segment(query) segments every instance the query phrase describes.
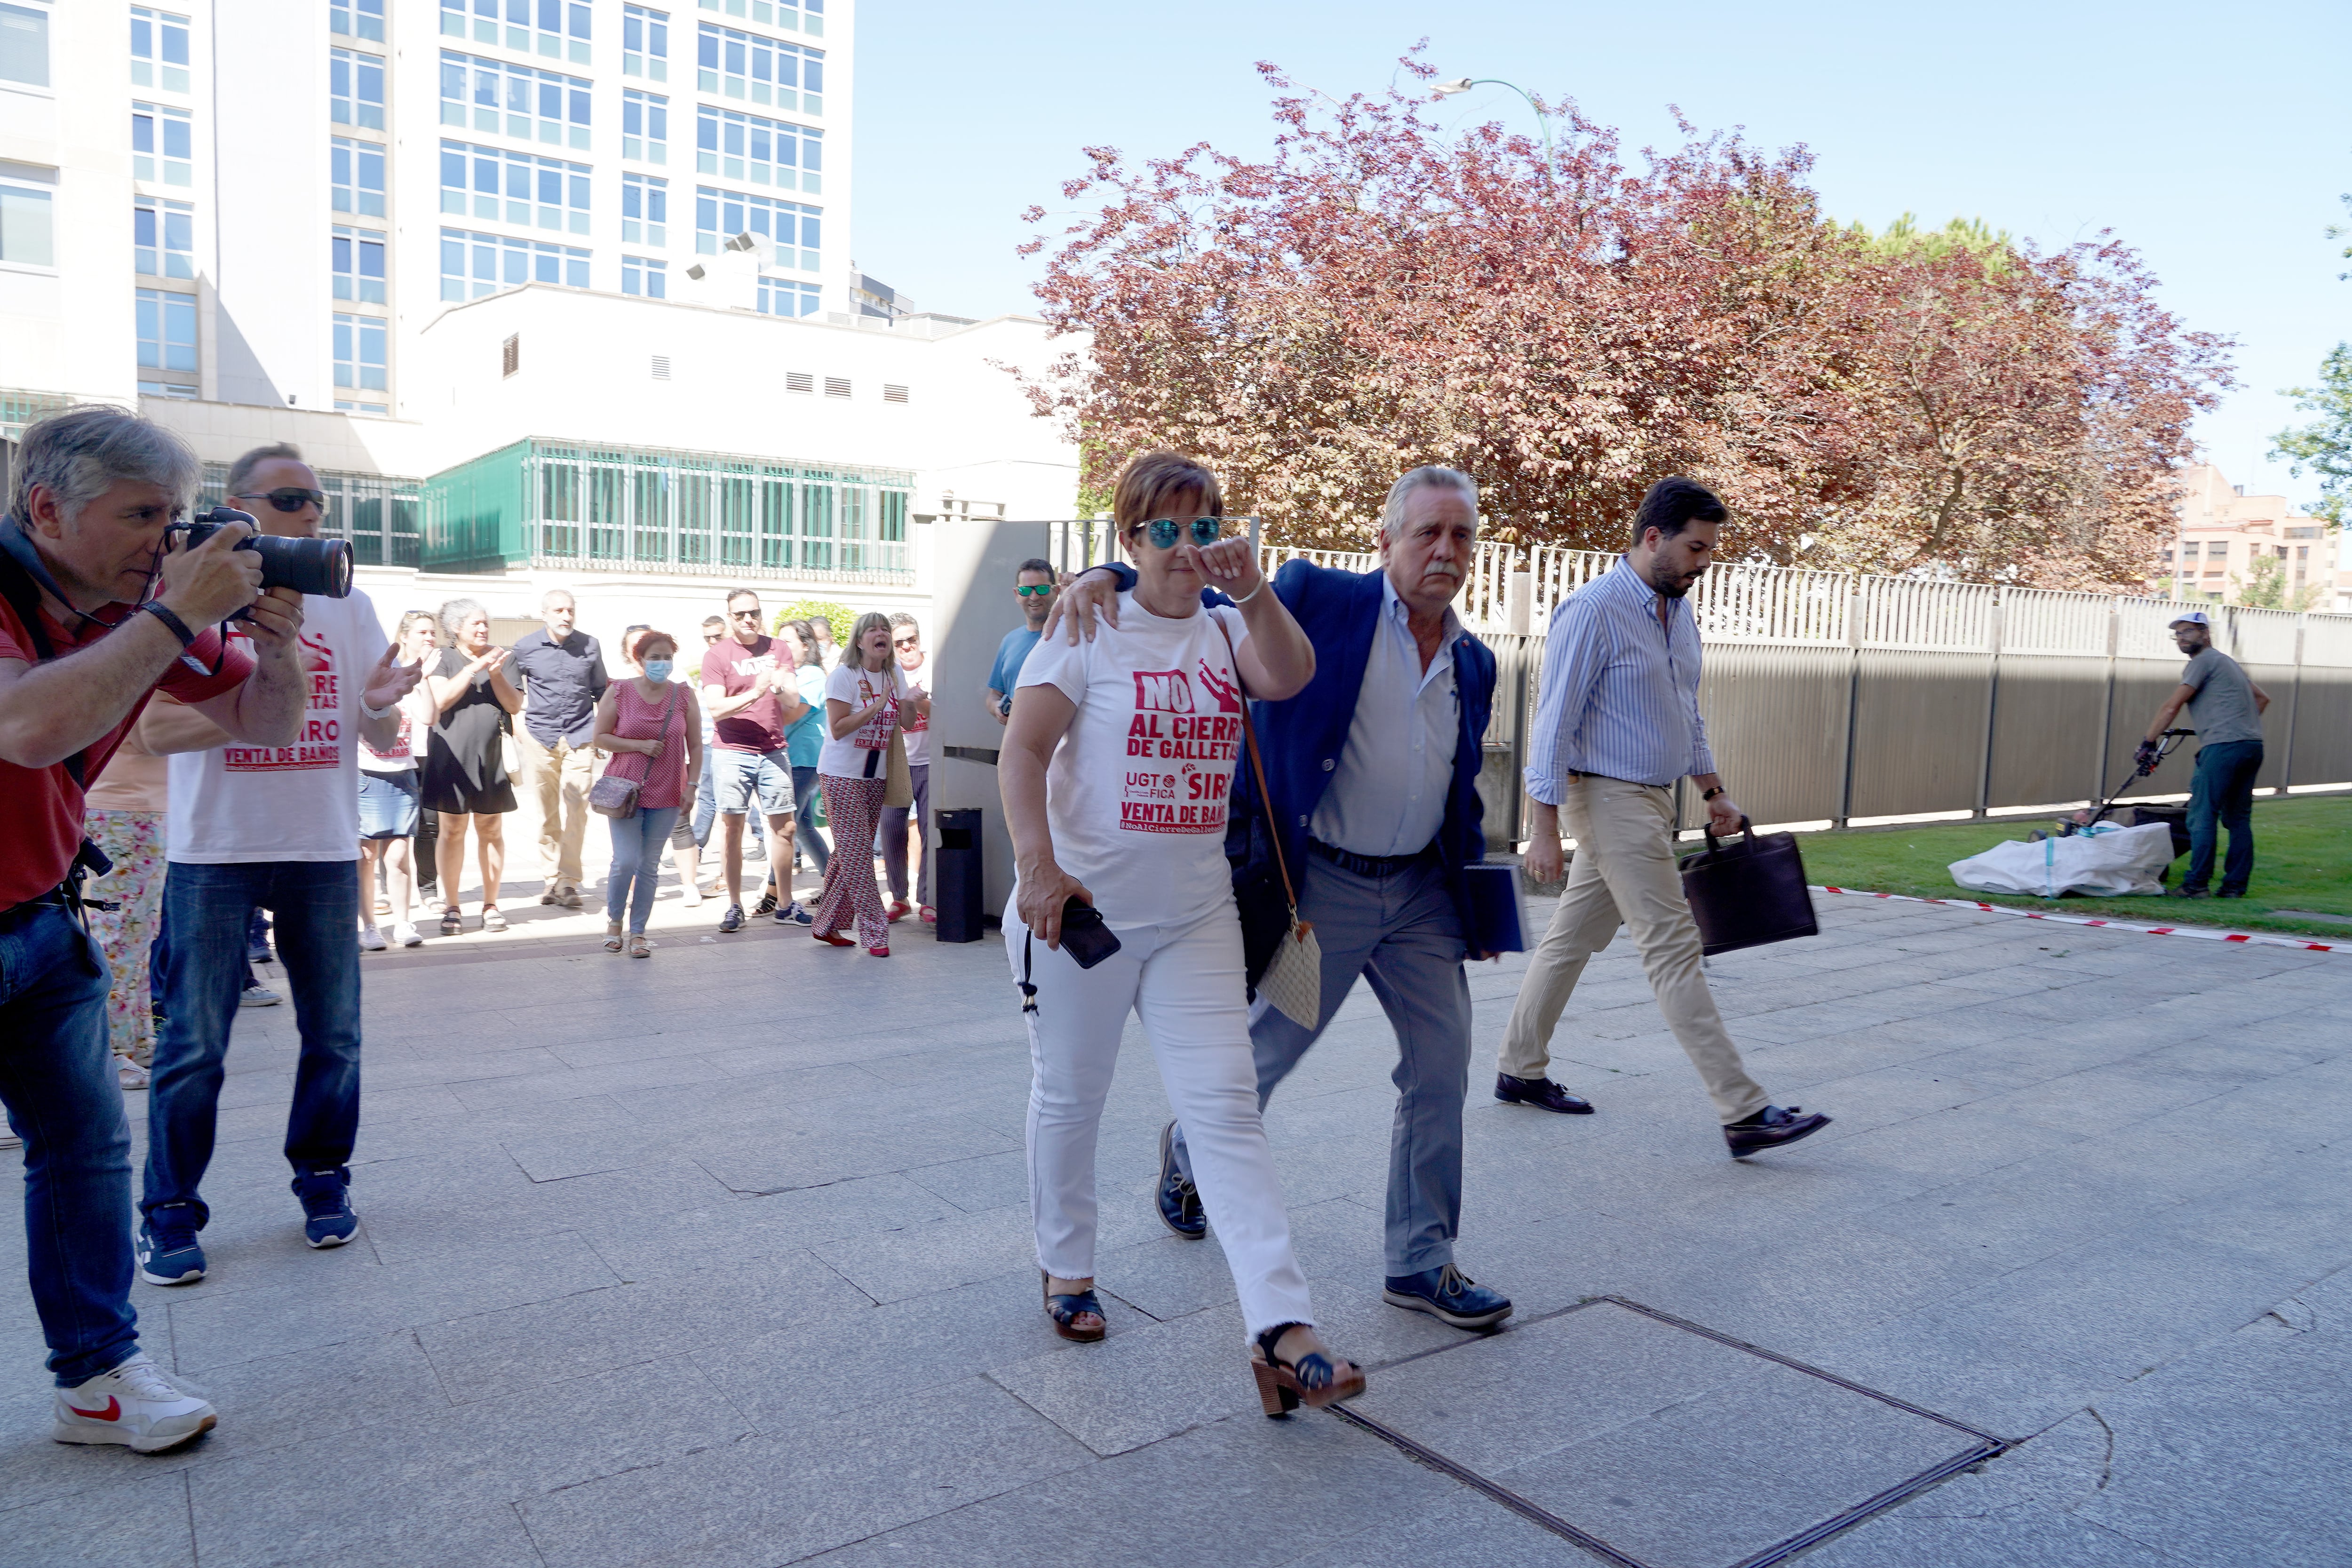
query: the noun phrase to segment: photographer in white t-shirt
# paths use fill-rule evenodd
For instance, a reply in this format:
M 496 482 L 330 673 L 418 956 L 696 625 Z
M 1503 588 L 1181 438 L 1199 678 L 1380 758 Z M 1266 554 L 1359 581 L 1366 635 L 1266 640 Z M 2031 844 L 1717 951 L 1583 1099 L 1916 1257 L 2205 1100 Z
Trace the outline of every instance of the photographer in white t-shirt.
M 1224 852 L 1228 799 L 1244 742 L 1244 698 L 1287 699 L 1312 679 L 1315 654 L 1295 619 L 1265 584 L 1245 539 L 1225 538 L 1216 479 L 1194 461 L 1165 450 L 1136 458 L 1118 482 L 1113 518 L 1139 575 L 1113 626 L 1075 647 L 1049 638 L 1031 651 L 1019 676 L 999 772 L 1018 877 L 1003 921 L 1013 975 L 1024 990 L 1034 1066 L 1028 1135 L 1033 1212 L 1048 1315 L 1065 1338 L 1100 1340 L 1107 1327 L 1093 1285 L 1097 1228 L 1093 1149 L 1126 1018 L 1133 1011 L 1150 1035 L 1170 1100 L 1189 1132 L 1195 1182 L 1234 1275 L 1260 1391 L 1271 1415 L 1301 1399 L 1320 1405 L 1361 1389 L 1361 1371 L 1321 1345 L 1260 1116 L 1245 995 L 1243 941 Z M 1088 905 L 1118 945 L 1105 957 L 1100 929 L 1077 951 L 1064 942 L 1066 905 Z M 1204 610 L 1200 593 L 1208 584 L 1228 591 L 1234 606 Z
M 157 1040 L 149 1101 L 149 1136 L 136 1251 L 142 1279 L 157 1286 L 201 1281 L 207 1265 L 196 1237 L 210 1215 L 198 1189 L 213 1151 L 218 1093 L 244 967 L 247 923 L 256 906 L 269 909 L 296 1008 L 300 1047 L 284 1147 L 311 1247 L 341 1247 L 358 1228 L 347 1194 L 360 1104 L 359 747 L 361 738 L 382 752 L 397 746 L 400 701 L 417 687 L 421 667 L 397 665 L 370 599 L 356 588 L 346 598 L 305 595 L 300 645 L 309 684 L 303 721 L 292 744 L 270 748 L 231 742 L 189 709 L 158 713 L 157 750 L 171 752 L 163 1022 Z M 227 502 L 258 519 L 263 532 L 293 539 L 317 536 L 327 502 L 315 474 L 289 444 L 248 451 L 229 468 Z

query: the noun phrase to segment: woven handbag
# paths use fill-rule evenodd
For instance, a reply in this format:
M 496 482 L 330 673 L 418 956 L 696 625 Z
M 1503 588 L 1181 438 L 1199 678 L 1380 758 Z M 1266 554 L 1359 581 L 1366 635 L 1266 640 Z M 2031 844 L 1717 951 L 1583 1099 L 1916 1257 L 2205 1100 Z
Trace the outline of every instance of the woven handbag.
M 1265 969 L 1254 983 L 1256 994 L 1305 1029 L 1313 1030 L 1320 1018 L 1321 952 L 1312 924 L 1298 917 L 1296 889 L 1289 877 L 1280 842 L 1279 822 L 1268 792 L 1248 702 L 1244 697 L 1242 705 L 1244 742 L 1267 826 L 1287 911 L 1287 925 Z M 1238 659 L 1230 635 L 1219 620 L 1219 629 L 1225 637 L 1237 679 Z
M 587 797 L 591 810 L 612 818 L 627 819 L 637 814 L 644 781 L 656 759 L 645 753 L 631 753 L 643 759 L 644 766 L 636 778 L 625 777 L 616 771 L 620 765 L 617 761 L 593 783 Z M 656 737 L 667 742 L 669 720 L 677 703 L 677 687 L 673 681 L 669 700 L 664 706 Z

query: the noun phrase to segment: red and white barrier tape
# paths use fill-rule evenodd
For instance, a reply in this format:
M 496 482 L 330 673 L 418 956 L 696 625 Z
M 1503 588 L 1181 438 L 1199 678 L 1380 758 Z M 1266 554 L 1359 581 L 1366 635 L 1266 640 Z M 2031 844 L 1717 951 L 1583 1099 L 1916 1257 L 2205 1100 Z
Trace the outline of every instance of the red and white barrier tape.
M 2292 936 L 2146 925 L 2106 919 L 2043 912 L 1966 900 L 1923 898 L 1817 885 L 1818 891 L 1892 900 L 1942 905 L 2051 921 L 2147 934 L 2199 938 L 2237 943 L 2282 946 L 2308 951 L 2352 953 L 2352 944 L 2325 942 Z

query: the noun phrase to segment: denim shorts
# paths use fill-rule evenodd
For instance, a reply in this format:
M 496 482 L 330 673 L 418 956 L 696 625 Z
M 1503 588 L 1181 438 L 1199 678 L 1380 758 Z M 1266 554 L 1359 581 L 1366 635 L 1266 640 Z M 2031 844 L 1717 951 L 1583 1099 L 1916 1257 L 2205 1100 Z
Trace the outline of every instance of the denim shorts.
M 789 753 L 782 749 L 761 752 L 714 748 L 714 792 L 718 812 L 727 815 L 746 814 L 755 795 L 760 811 L 767 816 L 789 816 L 795 809 Z
M 360 837 L 365 840 L 413 837 L 418 827 L 421 794 L 416 769 L 408 769 L 394 773 L 360 772 L 359 796 Z

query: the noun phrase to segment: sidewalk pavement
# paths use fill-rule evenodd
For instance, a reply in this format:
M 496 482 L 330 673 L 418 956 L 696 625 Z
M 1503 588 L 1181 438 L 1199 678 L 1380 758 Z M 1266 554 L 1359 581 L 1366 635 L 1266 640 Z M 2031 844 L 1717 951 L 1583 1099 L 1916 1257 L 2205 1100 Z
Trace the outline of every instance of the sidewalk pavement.
M 999 942 L 947 947 L 909 921 L 885 963 L 765 922 L 725 939 L 666 889 L 647 962 L 601 952 L 602 914 L 541 908 L 527 881 L 509 896 L 515 929 L 365 957 L 366 1096 L 352 1247 L 309 1252 L 278 1148 L 296 1055 L 291 1007 L 245 1010 L 228 1062 L 201 1285 L 136 1290 L 150 1350 L 210 1393 L 223 1424 L 192 1451 L 157 1459 L 52 1445 L 37 1325 L 20 1285 L 0 1310 L 0 1563 L 394 1565 L 1170 1563 L 1583 1564 L 1599 1559 L 1340 1419 L 1258 1415 L 1221 1255 L 1165 1233 L 1150 1203 L 1164 1099 L 1146 1050 L 1129 1051 L 1101 1131 L 1107 1343 L 1061 1342 L 1040 1313 L 1024 1197 L 1025 1041 Z M 1822 937 L 1715 960 L 1717 994 L 1766 1087 L 1837 1121 L 1802 1147 L 1734 1164 L 1623 942 L 1595 962 L 1561 1028 L 1556 1073 L 1601 1109 L 1581 1119 L 1495 1104 L 1486 1090 L 1523 961 L 1478 967 L 1463 1268 L 1518 1302 L 1515 1327 L 1485 1343 L 1380 1301 L 1393 1037 L 1361 986 L 1267 1112 L 1300 1249 L 1329 1338 L 1372 1369 L 1365 1410 L 1657 1567 L 1717 1568 L 1844 1508 L 1935 1446 L 1883 1407 L 1653 1323 L 1630 1337 L 1586 1299 L 1612 1294 L 1829 1372 L 2018 1446 L 1811 1551 L 1822 1565 L 2336 1563 L 2352 1512 L 2352 956 L 2179 942 L 1934 908 L 1823 898 Z M 22 1237 L 0 1227 L 0 1272 L 22 1280 Z

